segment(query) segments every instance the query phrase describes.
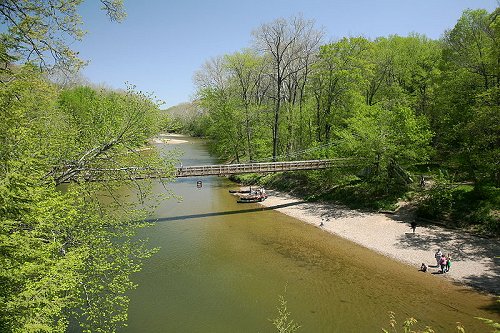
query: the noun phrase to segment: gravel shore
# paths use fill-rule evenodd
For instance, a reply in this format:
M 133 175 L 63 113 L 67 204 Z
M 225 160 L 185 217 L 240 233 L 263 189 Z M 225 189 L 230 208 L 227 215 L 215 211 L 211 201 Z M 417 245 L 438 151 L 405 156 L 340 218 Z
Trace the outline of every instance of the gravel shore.
M 428 274 L 435 274 L 436 278 L 446 278 L 458 283 L 495 295 L 500 295 L 500 242 L 496 239 L 488 239 L 432 225 L 417 224 L 414 234 L 409 224 L 414 220 L 412 215 L 402 209 L 394 214 L 370 213 L 347 209 L 330 203 L 310 203 L 283 193 L 268 190 L 269 198 L 260 204 L 318 227 L 324 230 L 354 242 L 360 245 L 411 266 L 418 270 L 423 262 L 429 266 Z M 444 274 L 439 274 L 434 255 L 438 248 L 444 253 L 451 255 L 452 263 L 450 271 Z

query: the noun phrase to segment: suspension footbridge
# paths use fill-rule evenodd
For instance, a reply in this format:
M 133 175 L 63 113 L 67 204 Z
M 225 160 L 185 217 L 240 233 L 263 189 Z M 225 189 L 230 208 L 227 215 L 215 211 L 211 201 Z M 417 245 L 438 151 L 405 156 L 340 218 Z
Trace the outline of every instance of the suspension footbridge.
M 236 174 L 255 173 L 269 173 L 290 171 L 303 170 L 317 170 L 335 167 L 340 167 L 352 165 L 354 161 L 353 159 L 339 159 L 291 161 L 255 163 L 229 164 L 204 165 L 200 166 L 193 166 L 177 167 L 175 171 L 175 177 L 179 178 L 184 177 L 207 176 L 215 175 L 218 176 L 223 176 Z
M 336 167 L 346 167 L 359 165 L 360 159 L 344 158 L 338 158 L 334 159 L 290 161 L 266 162 L 231 164 L 220 164 L 208 165 L 169 167 L 164 169 L 158 168 L 131 167 L 112 169 L 104 169 L 68 168 L 55 176 L 58 183 L 67 183 L 73 181 L 82 181 L 96 182 L 120 180 L 161 179 L 209 176 L 225 176 L 237 174 L 254 173 L 270 173 L 303 170 L 318 170 Z
M 59 170 L 55 169 L 50 173 L 56 180 L 57 184 L 75 181 L 84 181 L 95 182 L 121 180 L 162 179 L 195 177 L 208 176 L 227 176 L 236 174 L 255 173 L 270 173 L 305 170 L 319 170 L 337 167 L 352 167 L 361 165 L 363 159 L 357 158 L 340 158 L 307 160 L 269 161 L 271 157 L 260 161 L 244 163 L 230 164 L 197 165 L 179 166 L 169 165 L 164 168 L 144 167 L 100 168 L 88 168 L 77 164 L 73 165 L 68 165 Z M 332 142 L 324 145 L 307 149 L 293 154 L 289 154 L 282 156 L 273 157 L 272 159 L 297 159 L 300 155 L 316 150 L 325 148 L 332 145 Z

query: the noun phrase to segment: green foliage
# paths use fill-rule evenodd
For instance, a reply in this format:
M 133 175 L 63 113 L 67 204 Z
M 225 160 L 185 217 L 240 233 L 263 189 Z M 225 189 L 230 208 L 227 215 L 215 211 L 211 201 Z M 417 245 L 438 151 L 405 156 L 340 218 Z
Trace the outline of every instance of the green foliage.
M 26 204 L 25 210 L 21 213 L 3 220 L 1 237 L 2 243 L 2 267 L 1 276 L 7 288 L 2 290 L 2 303 L 6 305 L 3 315 L 5 332 L 65 331 L 71 313 L 80 317 L 80 322 L 91 331 L 112 332 L 124 322 L 126 311 L 126 301 L 125 292 L 134 287 L 129 279 L 131 273 L 140 268 L 139 259 L 149 256 L 151 252 L 138 243 L 137 247 L 130 241 L 134 230 L 142 225 L 120 221 L 107 214 L 102 214 L 96 205 L 88 202 L 76 188 L 63 193 L 52 187 L 32 185 L 23 200 Z M 3 198 L 13 189 L 2 187 Z
M 72 50 L 68 45 L 68 40 L 79 40 L 86 34 L 81 28 L 82 21 L 78 13 L 78 7 L 83 0 L 57 0 L 47 1 L 25 0 L 5 0 L 0 3 L 0 21 L 6 28 L 1 35 L 2 42 L 14 55 L 19 56 L 25 61 L 31 61 L 43 68 L 52 68 L 56 66 L 66 71 L 72 71 L 84 64 L 78 57 L 78 53 Z M 122 0 L 101 0 L 102 7 L 112 21 L 121 21 L 125 16 Z
M 397 188 L 387 192 L 382 191 L 372 183 L 359 181 L 334 188 L 330 191 L 318 196 L 317 199 L 328 200 L 332 200 L 343 204 L 350 208 L 357 209 L 386 210 L 395 210 L 397 201 L 404 196 L 406 188 Z
M 77 9 L 82 0 L 36 1 L 32 0 L 9 0 L 0 2 L 0 20 L 4 28 L 0 37 L 0 107 L 2 114 L 0 125 L 0 305 L 0 332 L 66 332 L 70 322 L 80 325 L 84 332 L 114 332 L 125 323 L 128 303 L 127 294 L 134 286 L 129 277 L 140 269 L 142 261 L 154 252 L 135 236 L 138 229 L 147 225 L 142 222 L 147 213 L 144 203 L 151 184 L 145 181 L 137 182 L 129 174 L 161 166 L 168 172 L 173 166 L 153 152 L 139 153 L 139 149 L 159 127 L 158 105 L 151 101 L 151 96 L 136 92 L 131 86 L 125 93 L 98 91 L 85 87 L 63 91 L 47 80 L 40 70 L 56 69 L 72 73 L 83 63 L 67 45 L 68 39 L 79 39 L 84 35 Z M 119 21 L 124 18 L 122 0 L 100 0 L 111 20 Z M 109 182 L 87 183 L 81 180 L 117 179 Z M 118 191 L 136 194 L 136 198 L 117 196 Z M 14 60 L 28 64 L 12 64 Z
M 314 189 L 317 185 L 316 183 L 310 182 L 310 176 L 311 172 L 287 172 L 285 173 L 269 174 L 261 179 L 260 182 L 264 186 L 277 189 L 283 191 L 299 196 L 304 196 L 310 193 L 314 193 Z
M 311 51 L 299 48 L 314 45 L 315 39 L 307 40 L 306 35 L 297 34 L 297 45 L 280 48 L 280 41 L 290 37 L 303 20 L 278 20 L 262 26 L 254 33 L 259 49 L 225 56 L 206 64 L 200 74 L 199 96 L 204 109 L 202 125 L 212 141 L 213 151 L 228 161 L 250 160 L 291 160 L 339 157 L 357 158 L 358 166 L 329 171 L 265 176 L 258 181 L 307 196 L 340 200 L 352 207 L 389 208 L 408 191 L 415 191 L 415 170 L 431 179 L 419 204 L 421 214 L 430 218 L 452 220 L 460 226 L 477 225 L 491 233 L 498 229 L 498 188 L 500 184 L 500 67 L 500 17 L 498 7 L 492 14 L 484 10 L 466 10 L 453 28 L 445 32 L 441 40 L 432 40 L 422 35 L 412 34 L 406 37 L 394 35 L 369 40 L 362 37 L 345 38 L 320 46 L 310 57 L 302 58 Z M 473 185 L 473 191 L 447 186 L 453 182 L 465 182 Z M 434 165 L 433 170 L 420 170 L 423 165 Z M 304 32 L 314 30 L 308 23 Z M 441 177 L 436 170 L 442 170 L 446 177 Z
M 166 165 L 155 153 L 141 154 L 135 152 L 155 130 L 158 108 L 145 96 L 130 90 L 126 93 L 96 92 L 89 88 L 78 88 L 68 91 L 60 91 L 29 66 L 23 66 L 11 72 L 9 81 L 4 82 L 0 90 L 0 102 L 3 112 L 0 124 L 0 300 L 0 331 L 5 332 L 65 332 L 70 320 L 77 322 L 88 332 L 113 332 L 125 323 L 128 300 L 126 293 L 134 286 L 130 279 L 131 274 L 139 270 L 141 261 L 154 252 L 134 236 L 137 229 L 146 226 L 140 222 L 146 215 L 140 204 L 148 192 L 148 183 L 121 177 L 122 181 L 95 183 L 72 183 L 63 187 L 55 185 L 65 180 L 78 180 L 92 170 L 101 170 L 109 176 L 122 176 L 126 168 Z M 138 200 L 117 201 L 116 190 L 125 190 L 128 184 L 136 189 Z
M 461 227 L 467 227 L 474 228 L 481 232 L 496 235 L 500 234 L 500 219 L 498 215 L 498 207 L 500 207 L 500 192 L 498 188 L 490 186 L 484 186 L 458 185 L 452 183 L 443 177 L 436 180 L 435 185 L 421 194 L 417 214 L 422 217 L 435 220 L 443 220 Z
M 301 327 L 299 324 L 295 323 L 293 319 L 289 319 L 290 313 L 287 308 L 287 302 L 284 297 L 280 295 L 279 298 L 279 306 L 277 306 L 278 313 L 276 318 L 272 320 L 273 324 L 276 328 L 277 332 L 282 333 L 292 333 L 297 331 Z
M 429 156 L 430 150 L 429 146 L 431 135 L 425 118 L 416 116 L 409 108 L 403 107 L 383 108 L 376 106 L 360 106 L 356 115 L 348 120 L 348 124 L 346 129 L 338 133 L 339 139 L 338 151 L 345 156 L 354 156 L 361 157 L 375 164 L 374 175 L 384 183 L 407 178 L 401 166 L 407 166 L 426 161 Z
M 264 79 L 263 67 L 266 65 L 263 58 L 249 51 L 241 52 L 208 61 L 203 69 L 196 73 L 195 79 L 199 88 L 198 93 L 200 101 L 196 104 L 200 109 L 196 117 L 191 118 L 185 128 L 187 132 L 199 136 L 205 136 L 213 141 L 212 150 L 223 159 L 232 161 L 257 160 L 270 150 L 265 148 L 270 140 L 269 136 L 271 120 L 267 105 L 262 104 L 262 92 L 258 89 Z
M 492 332 L 495 333 L 499 333 L 500 331 L 500 323 L 494 321 L 490 319 L 482 318 L 477 318 L 486 324 L 494 329 Z
M 484 10 L 466 10 L 453 29 L 446 32 L 444 40 L 443 60 L 443 74 L 442 89 L 438 95 L 439 115 L 441 124 L 437 129 L 443 132 L 438 143 L 442 146 L 442 150 L 448 159 L 448 167 L 455 170 L 464 178 L 471 179 L 476 182 L 488 182 L 498 187 L 500 183 L 500 177 L 498 161 L 500 156 L 500 149 L 498 143 L 500 133 L 498 108 L 500 107 L 500 64 L 498 60 L 500 35 L 498 29 L 498 9 L 490 15 Z
M 427 195 L 421 202 L 417 210 L 417 214 L 423 217 L 440 220 L 445 218 L 450 212 L 452 208 L 453 202 L 453 192 L 450 183 L 445 179 L 438 179 L 435 184 L 426 194 Z
M 313 64 L 313 72 L 310 79 L 309 89 L 315 100 L 315 108 L 318 110 L 316 118 L 316 134 L 318 141 L 329 141 L 333 131 L 337 128 L 343 128 L 345 124 L 345 119 L 349 117 L 351 112 L 353 112 L 353 99 L 355 99 L 355 95 L 361 93 L 360 88 L 367 83 L 366 73 L 371 72 L 373 67 L 368 60 L 372 47 L 370 41 L 361 37 L 355 38 L 344 38 L 337 42 L 321 46 L 318 57 L 318 61 Z
M 126 93 L 104 92 L 106 91 L 97 92 L 88 87 L 80 87 L 71 90 L 63 91 L 60 96 L 59 103 L 65 111 L 71 123 L 78 124 L 78 132 L 75 140 L 79 146 L 91 148 L 100 144 L 114 140 L 127 142 L 130 148 L 135 148 L 143 145 L 145 140 L 157 131 L 158 109 L 149 99 L 133 91 L 133 87 L 129 87 Z
M 500 333 L 500 323 L 494 321 L 490 319 L 478 317 L 475 318 L 478 319 L 494 329 L 493 333 Z M 500 297 L 498 297 L 497 303 L 500 303 Z
M 59 103 L 67 120 L 76 130 L 66 142 L 71 145 L 71 149 L 64 150 L 65 154 L 53 163 L 56 167 L 51 171 L 58 184 L 79 177 L 84 177 L 88 179 L 98 177 L 102 174 L 109 178 L 129 179 L 128 173 L 133 170 L 135 174 L 142 170 L 145 174 L 156 165 L 161 167 L 162 161 L 143 160 L 136 152 L 149 138 L 159 130 L 160 118 L 158 107 L 148 97 L 129 88 L 126 93 L 104 92 L 97 92 L 87 87 L 82 87 L 62 92 L 59 98 Z
M 405 320 L 401 326 L 403 330 L 401 332 L 408 333 L 436 333 L 431 327 L 427 326 L 422 330 L 421 329 L 417 330 L 413 328 L 418 322 L 416 319 L 411 317 Z M 389 312 L 389 316 L 390 320 L 389 322 L 390 330 L 384 329 L 381 330 L 385 333 L 389 333 L 391 332 L 396 333 L 399 331 L 398 327 L 398 323 L 395 316 L 395 312 Z M 466 333 L 464 328 L 458 321 L 457 323 L 456 329 L 458 333 Z
M 209 137 L 218 144 L 213 146 L 213 150 L 224 159 L 229 159 L 240 163 L 240 157 L 243 153 L 243 146 L 244 140 L 242 124 L 239 120 L 242 116 L 233 99 L 222 97 L 221 99 L 217 91 L 212 91 L 206 90 L 204 93 L 203 106 L 207 107 L 211 110 L 207 132 Z

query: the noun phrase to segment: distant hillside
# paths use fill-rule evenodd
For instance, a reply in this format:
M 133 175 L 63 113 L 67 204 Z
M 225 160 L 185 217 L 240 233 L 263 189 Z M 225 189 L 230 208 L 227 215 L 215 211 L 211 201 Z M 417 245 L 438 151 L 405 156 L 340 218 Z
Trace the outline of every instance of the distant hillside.
M 182 103 L 171 107 L 167 109 L 162 111 L 172 118 L 182 120 L 188 120 L 193 118 L 198 115 L 202 112 L 200 108 L 196 105 L 196 101 L 192 103 Z
M 161 111 L 170 119 L 169 124 L 166 129 L 172 132 L 182 133 L 189 134 L 195 136 L 200 136 L 203 132 L 203 124 L 200 120 L 204 112 L 204 110 L 195 102 L 188 103 L 182 103 Z

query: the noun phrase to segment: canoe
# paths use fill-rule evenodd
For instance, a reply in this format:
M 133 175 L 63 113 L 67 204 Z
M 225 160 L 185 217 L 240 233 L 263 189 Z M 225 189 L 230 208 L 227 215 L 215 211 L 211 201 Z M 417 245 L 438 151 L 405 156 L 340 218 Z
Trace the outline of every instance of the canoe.
M 239 193 L 250 193 L 250 190 L 229 190 L 229 193 L 234 193 L 232 194 Z
M 250 195 L 242 196 L 236 201 L 239 203 L 250 203 L 261 202 L 265 200 L 268 196 L 265 194 L 257 194 L 253 195 Z

